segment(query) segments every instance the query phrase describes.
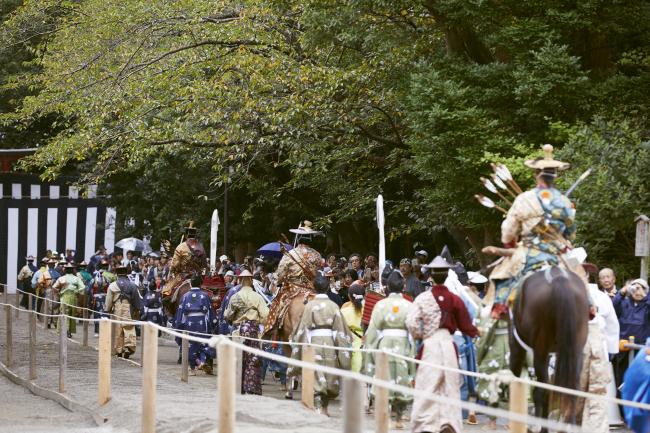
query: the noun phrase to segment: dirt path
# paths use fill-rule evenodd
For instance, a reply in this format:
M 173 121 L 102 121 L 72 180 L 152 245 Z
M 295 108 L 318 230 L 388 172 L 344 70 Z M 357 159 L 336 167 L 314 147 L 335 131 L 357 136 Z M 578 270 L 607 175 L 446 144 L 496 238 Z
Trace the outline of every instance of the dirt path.
M 141 407 L 142 369 L 134 363 L 113 357 L 111 381 L 112 399 L 101 408 L 97 403 L 97 351 L 90 347 L 86 348 L 69 340 L 68 347 L 68 365 L 65 394 L 73 400 L 95 411 L 108 420 L 99 432 L 140 432 Z M 204 433 L 216 431 L 217 405 L 216 377 L 203 375 L 190 376 L 188 384 L 180 381 L 180 367 L 177 363 L 178 349 L 173 340 L 162 336 L 159 340 L 157 398 L 157 432 L 163 433 L 170 432 Z M 264 396 L 236 396 L 237 431 L 242 433 L 263 431 L 268 432 L 325 433 L 342 431 L 340 402 L 334 402 L 331 419 L 305 409 L 299 402 L 300 392 L 295 393 L 295 401 L 285 400 L 279 383 L 268 374 L 263 390 Z M 35 383 L 45 389 L 56 390 L 58 386 L 58 336 L 54 330 L 44 329 L 39 323 L 37 331 L 37 352 L 38 378 Z M 23 378 L 28 376 L 28 329 L 27 314 L 23 312 L 13 325 L 14 355 L 13 371 Z M 62 416 L 53 418 L 47 431 L 76 431 L 74 425 L 68 428 L 64 411 Z M 0 309 L 0 352 L 4 361 L 5 325 L 4 309 Z M 370 415 L 366 420 L 366 431 L 374 431 L 373 419 Z M 14 416 L 18 419 L 28 418 L 30 410 L 24 412 L 16 411 Z M 97 341 L 90 326 L 89 344 L 96 347 Z M 138 348 L 132 360 L 139 364 L 141 355 L 139 341 Z M 72 340 L 81 341 L 82 331 L 78 325 L 77 333 Z M 481 426 L 464 426 L 466 431 L 479 431 Z M 4 400 L 0 400 L 0 407 L 4 407 Z

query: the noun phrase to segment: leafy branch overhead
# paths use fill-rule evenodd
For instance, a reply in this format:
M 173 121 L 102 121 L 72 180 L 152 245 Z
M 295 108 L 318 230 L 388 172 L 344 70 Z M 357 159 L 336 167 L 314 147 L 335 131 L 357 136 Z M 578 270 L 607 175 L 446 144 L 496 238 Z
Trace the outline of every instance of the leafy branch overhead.
M 504 2 L 343 0 L 175 2 L 132 0 L 29 0 L 9 14 L 2 27 L 5 49 L 28 49 L 30 69 L 2 71 L 3 89 L 19 85 L 32 90 L 19 93 L 14 105 L 2 111 L 0 121 L 14 132 L 47 119 L 52 134 L 39 139 L 40 151 L 25 164 L 51 178 L 70 172 L 81 173 L 80 182 L 100 182 L 124 212 L 150 221 L 158 232 L 188 217 L 205 221 L 222 196 L 225 182 L 232 189 L 235 240 L 271 238 L 306 216 L 346 234 L 347 249 L 373 248 L 374 197 L 381 191 L 386 200 L 388 229 L 395 240 L 448 236 L 468 259 L 498 231 L 498 217 L 474 204 L 471 197 L 481 188 L 477 181 L 493 161 L 506 161 L 521 182 L 531 181 L 519 165 L 545 142 L 552 142 L 578 160 L 588 156 L 575 138 L 596 120 L 613 128 L 625 116 L 631 136 L 642 142 L 647 136 L 650 42 L 650 5 L 607 4 L 595 1 L 573 6 L 551 1 L 539 3 Z M 603 260 L 614 257 L 610 247 L 595 249 Z M 601 246 L 588 230 L 583 240 Z M 594 126 L 590 131 L 606 136 L 609 130 Z M 561 135 L 556 125 L 566 125 Z

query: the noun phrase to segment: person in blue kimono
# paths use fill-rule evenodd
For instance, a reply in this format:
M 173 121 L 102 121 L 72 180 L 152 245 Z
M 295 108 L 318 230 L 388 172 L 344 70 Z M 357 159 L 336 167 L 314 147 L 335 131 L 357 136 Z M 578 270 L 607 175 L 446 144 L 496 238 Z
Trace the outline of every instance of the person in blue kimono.
M 175 321 L 175 326 L 178 331 L 187 331 L 191 335 L 206 338 L 205 334 L 212 334 L 216 325 L 216 316 L 212 307 L 210 296 L 205 292 L 201 290 L 202 278 L 201 274 L 195 273 L 191 280 L 191 288 L 183 297 L 176 312 Z M 212 362 L 216 355 L 215 349 L 205 344 L 189 341 L 189 363 L 192 375 L 196 374 L 195 370 L 197 367 L 202 370 L 207 374 L 212 374 Z M 177 338 L 177 342 L 180 346 L 180 338 Z
M 160 290 L 156 290 L 156 286 L 149 286 L 143 297 L 143 306 L 141 314 L 141 320 L 151 322 L 164 327 L 166 322 L 163 310 L 161 294 Z
M 233 328 L 224 317 L 225 312 L 227 309 L 231 298 L 241 289 L 241 285 L 237 284 L 228 290 L 220 306 L 218 317 L 218 335 L 231 335 Z

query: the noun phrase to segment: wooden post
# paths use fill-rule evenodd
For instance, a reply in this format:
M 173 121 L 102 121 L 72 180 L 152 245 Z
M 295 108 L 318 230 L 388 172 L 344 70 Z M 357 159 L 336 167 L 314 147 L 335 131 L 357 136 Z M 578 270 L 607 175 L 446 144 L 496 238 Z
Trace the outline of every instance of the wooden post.
M 375 413 L 376 433 L 388 433 L 390 422 L 389 397 L 389 390 L 382 387 L 375 386 Z M 375 360 L 375 364 L 376 368 L 375 377 L 381 380 L 390 381 L 388 356 L 385 352 L 376 353 Z
M 304 406 L 310 409 L 314 409 L 314 388 L 315 376 L 313 368 L 302 368 L 302 381 L 301 400 Z M 302 361 L 309 363 L 315 363 L 315 352 L 314 347 L 307 345 L 303 346 L 302 355 Z
M 143 367 L 142 414 L 142 433 L 155 433 L 156 421 L 155 411 L 156 399 L 157 366 L 158 358 L 158 348 L 157 329 L 152 325 L 148 324 L 142 326 L 142 333 L 145 337 L 146 347 L 143 347 L 143 359 L 142 363 Z
M 527 415 L 528 411 L 528 385 L 519 381 L 512 381 L 510 384 L 510 399 L 509 408 L 510 412 L 516 413 L 522 415 Z M 510 433 L 527 433 L 527 424 L 513 421 L 510 421 Z
M 84 319 L 88 319 L 88 310 L 84 308 L 82 311 L 83 311 L 82 316 L 84 320 L 83 319 L 82 325 L 83 329 L 82 330 L 82 346 L 84 347 L 88 347 L 88 332 L 89 322 Z
M 30 354 L 29 365 L 29 380 L 36 380 L 37 376 L 36 365 L 36 325 L 37 321 L 36 312 L 32 311 L 29 318 L 29 350 Z M 31 302 L 31 294 L 30 296 L 30 304 Z
M 218 351 L 218 429 L 218 433 L 235 433 L 235 417 L 236 413 L 235 402 L 235 390 L 236 386 L 235 377 L 232 373 L 235 368 L 236 359 L 235 352 L 235 347 L 230 345 L 228 341 L 223 340 L 219 342 L 217 349 Z
M 15 304 L 16 308 L 15 313 L 16 318 L 20 317 L 19 316 L 20 304 L 20 293 L 21 292 L 17 291 L 15 293 Z
M 26 295 L 28 300 L 28 303 L 27 310 L 31 310 L 30 311 L 34 310 L 33 305 L 33 293 L 32 295 L 31 293 Z
M 59 392 L 62 393 L 65 391 L 65 375 L 67 364 L 67 335 L 68 321 L 65 315 L 61 314 L 59 317 L 59 385 Z
M 356 380 L 348 378 L 343 378 L 343 409 L 344 433 L 362 433 L 364 429 L 363 400 L 363 391 L 362 384 Z
M 181 381 L 188 383 L 189 351 L 189 340 L 185 339 L 182 339 L 181 350 L 182 363 L 181 370 Z M 187 331 L 184 331 L 183 334 L 188 335 Z
M 106 404 L 110 398 L 111 355 L 111 323 L 107 320 L 101 320 L 99 324 L 98 364 L 98 402 L 100 406 Z
M 6 355 L 5 364 L 7 368 L 11 368 L 13 361 L 13 353 L 12 330 L 12 322 L 11 305 L 5 305 L 6 325 Z M 5 285 L 5 290 L 7 289 Z

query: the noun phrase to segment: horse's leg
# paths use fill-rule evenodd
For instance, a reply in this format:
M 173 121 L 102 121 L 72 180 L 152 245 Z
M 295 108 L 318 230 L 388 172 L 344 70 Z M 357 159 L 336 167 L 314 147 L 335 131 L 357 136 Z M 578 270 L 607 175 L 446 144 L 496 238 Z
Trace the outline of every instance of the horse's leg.
M 510 354 L 509 359 L 509 365 L 510 369 L 514 376 L 520 377 L 526 358 L 527 353 L 525 349 L 517 342 L 512 333 L 512 329 L 511 328 L 509 343 Z
M 534 389 L 533 394 L 535 406 L 535 416 L 539 418 L 548 419 L 548 407 L 549 403 L 547 390 L 538 387 Z M 534 368 L 537 380 L 538 381 L 544 383 L 548 383 L 548 354 L 536 352 L 534 356 Z M 547 428 L 542 428 L 540 433 L 547 433 Z

